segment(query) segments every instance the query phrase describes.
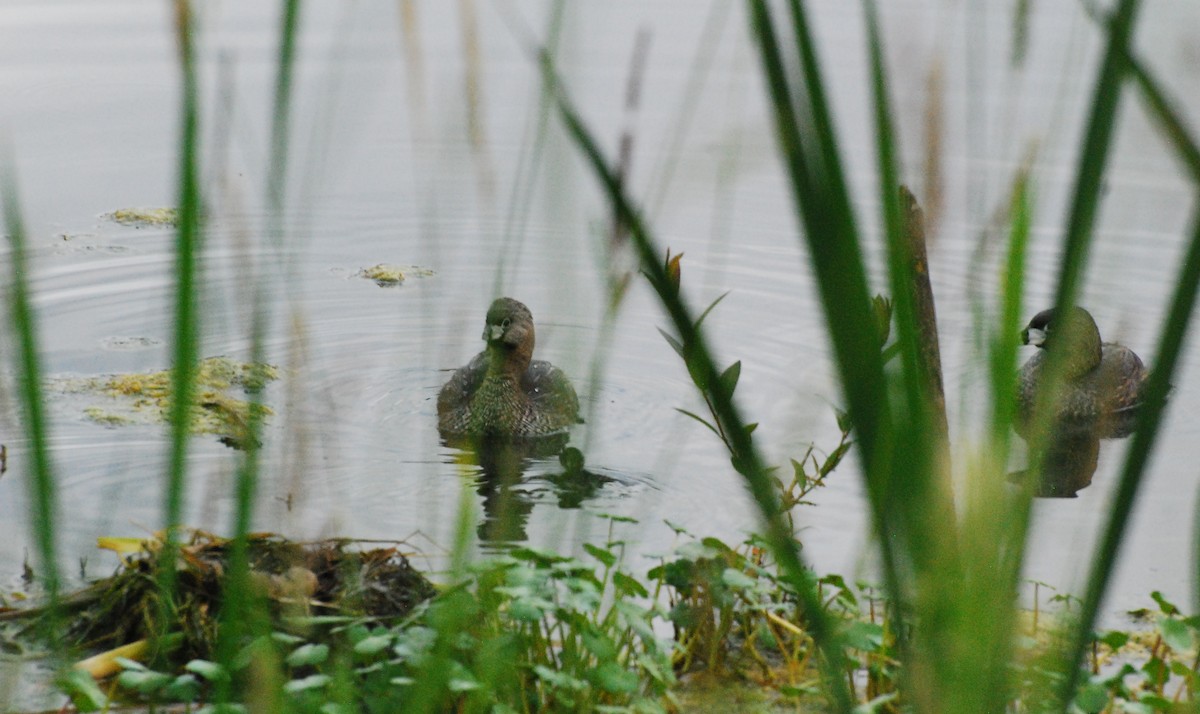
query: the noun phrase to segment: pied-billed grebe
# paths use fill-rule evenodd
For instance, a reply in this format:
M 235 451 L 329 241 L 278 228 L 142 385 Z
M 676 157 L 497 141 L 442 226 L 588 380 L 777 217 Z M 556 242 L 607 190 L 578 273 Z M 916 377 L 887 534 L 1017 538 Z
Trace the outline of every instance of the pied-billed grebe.
M 1132 433 L 1137 409 L 1140 405 L 1148 374 L 1140 358 L 1130 349 L 1117 343 L 1102 343 L 1094 318 L 1083 308 L 1073 307 L 1066 319 L 1059 318 L 1052 309 L 1036 314 L 1022 333 L 1022 342 L 1041 348 L 1020 370 L 1016 430 L 1023 437 L 1028 438 L 1038 394 L 1046 386 L 1042 384 L 1047 355 L 1046 346 L 1065 340 L 1066 353 L 1060 393 L 1053 400 L 1054 420 L 1051 426 L 1054 439 L 1083 433 L 1098 438 L 1122 438 Z
M 499 298 L 488 309 L 483 337 L 487 347 L 464 367 L 460 368 L 442 388 L 438 397 L 439 431 L 446 437 L 536 438 L 560 433 L 579 420 L 577 395 L 569 380 L 561 370 L 546 361 L 532 359 L 535 342 L 535 330 L 531 313 L 525 305 L 511 298 Z

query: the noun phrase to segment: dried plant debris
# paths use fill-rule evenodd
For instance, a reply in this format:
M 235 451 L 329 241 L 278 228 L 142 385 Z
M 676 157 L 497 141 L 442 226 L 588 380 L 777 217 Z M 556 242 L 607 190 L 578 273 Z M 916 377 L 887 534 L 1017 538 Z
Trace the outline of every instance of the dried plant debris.
M 275 413 L 267 405 L 234 396 L 235 390 L 243 394 L 259 392 L 268 382 L 278 379 L 277 368 L 268 364 L 239 362 L 226 357 L 211 357 L 200 361 L 195 375 L 194 402 L 189 414 L 189 428 L 192 433 L 218 435 L 224 444 L 244 450 L 250 443 L 252 418 L 260 420 Z M 62 393 L 88 393 L 106 400 L 100 404 L 92 403 L 83 408 L 83 415 L 95 423 L 110 427 L 168 422 L 170 416 L 172 371 L 164 371 L 52 380 L 51 387 Z
M 213 656 L 222 608 L 229 593 L 233 541 L 195 530 L 170 563 L 175 569 L 177 593 L 170 621 L 164 623 L 159 580 L 166 564 L 161 536 L 136 543 L 135 548 L 124 548 L 125 559 L 114 575 L 66 598 L 66 606 L 73 611 L 67 633 L 69 645 L 92 651 L 127 647 L 164 631 L 175 634 L 177 647 L 172 657 L 181 662 Z M 295 629 L 308 616 L 336 615 L 388 620 L 403 617 L 437 593 L 433 585 L 412 567 L 399 542 L 384 548 L 361 549 L 366 544 L 342 538 L 300 544 L 274 534 L 259 533 L 248 536 L 245 559 L 249 566 L 249 602 L 263 607 L 279 630 Z M 100 539 L 104 541 L 125 541 L 129 539 Z M 28 610 L 35 617 L 40 611 Z
M 176 225 L 178 216 L 176 208 L 161 207 L 159 208 L 137 208 L 117 209 L 103 216 L 122 225 L 140 228 L 145 227 L 171 227 Z
M 374 281 L 381 287 L 389 287 L 401 285 L 408 278 L 427 277 L 433 275 L 433 271 L 419 266 L 388 264 L 381 263 L 371 267 L 361 269 L 356 275 Z

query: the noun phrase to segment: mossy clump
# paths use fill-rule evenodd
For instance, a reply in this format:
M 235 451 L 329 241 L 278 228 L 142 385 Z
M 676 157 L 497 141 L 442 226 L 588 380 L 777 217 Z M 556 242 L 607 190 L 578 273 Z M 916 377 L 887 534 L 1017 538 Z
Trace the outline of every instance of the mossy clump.
M 249 444 L 251 416 L 259 420 L 274 413 L 268 406 L 232 396 L 228 392 L 236 388 L 245 393 L 258 393 L 268 382 L 278 379 L 277 368 L 268 364 L 239 362 L 226 357 L 212 357 L 200 361 L 195 376 L 194 401 L 189 413 L 189 431 L 198 434 L 217 434 L 228 446 L 244 449 Z M 110 396 L 113 401 L 105 406 L 88 406 L 83 413 L 92 421 L 108 426 L 166 422 L 170 418 L 172 375 L 170 369 L 156 372 L 124 374 L 86 380 L 82 387 L 72 387 L 77 391 L 85 389 Z
M 382 263 L 371 267 L 362 269 L 356 274 L 360 277 L 375 281 L 381 287 L 397 286 L 403 283 L 407 278 L 425 277 L 433 275 L 433 271 L 419 266 L 387 264 Z
M 178 219 L 178 214 L 175 208 L 165 207 L 144 209 L 140 208 L 117 209 L 106 215 L 110 220 L 123 225 L 134 227 L 167 227 L 176 226 Z

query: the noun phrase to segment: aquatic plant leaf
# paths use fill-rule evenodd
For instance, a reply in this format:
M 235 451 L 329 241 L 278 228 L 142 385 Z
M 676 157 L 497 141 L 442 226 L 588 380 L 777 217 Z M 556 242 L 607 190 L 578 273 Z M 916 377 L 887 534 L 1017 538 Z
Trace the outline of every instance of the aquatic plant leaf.
M 607 567 L 611 568 L 616 562 L 617 558 L 611 551 L 588 543 L 583 544 L 584 550 Z
M 82 670 L 72 669 L 57 677 L 56 682 L 58 689 L 68 696 L 78 712 L 93 712 L 98 711 L 107 705 L 108 699 L 91 676 Z
M 554 687 L 574 691 L 585 691 L 588 687 L 588 683 L 563 672 L 560 672 L 539 664 L 533 667 L 535 673 L 539 679 Z
M 138 692 L 143 695 L 150 695 L 157 692 L 171 682 L 173 678 L 170 674 L 142 669 L 143 670 L 127 670 L 118 675 L 118 682 L 121 687 Z
M 746 590 L 753 590 L 757 584 L 757 581 L 739 570 L 732 568 L 727 568 L 722 572 L 721 579 L 722 583 L 731 588 Z
M 361 640 L 354 645 L 354 650 L 355 654 L 366 657 L 375 655 L 385 650 L 391 645 L 393 638 L 390 634 L 385 635 L 379 635 L 369 636 Z
M 1090 682 L 1080 687 L 1074 703 L 1080 710 L 1089 714 L 1094 714 L 1102 711 L 1107 707 L 1109 700 L 1108 689 L 1098 682 Z
M 660 328 L 656 328 L 663 337 L 677 354 L 682 358 L 684 357 L 684 349 L 682 344 L 675 338 Z
M 716 435 L 720 436 L 720 433 L 716 427 L 702 417 L 690 411 L 676 407 L 675 410 L 699 422 L 712 431 Z
M 618 592 L 625 595 L 631 595 L 641 597 L 648 597 L 649 593 L 643 584 L 636 579 L 630 576 L 620 572 L 613 573 L 613 583 Z
M 741 361 L 739 360 L 730 365 L 720 376 L 719 383 L 722 389 L 726 390 L 726 394 L 733 394 L 740 377 L 741 367 Z
M 726 291 L 706 307 L 701 313 L 694 323 L 695 328 L 699 328 L 703 322 L 712 310 L 729 295 L 731 291 Z
M 328 658 L 329 652 L 329 645 L 322 643 L 310 643 L 299 647 L 288 655 L 285 661 L 291 667 L 311 666 L 325 662 Z
M 620 694 L 632 692 L 637 688 L 639 681 L 637 674 L 624 668 L 615 662 L 610 661 L 602 664 L 592 672 L 597 686 L 606 691 L 615 694 Z
M 1178 607 L 1165 598 L 1160 591 L 1153 591 L 1150 596 L 1159 606 L 1161 613 L 1168 615 L 1177 615 L 1181 613 Z
M 217 682 L 226 680 L 230 677 L 225 667 L 217 663 L 206 660 L 198 659 L 193 659 L 184 666 L 184 670 L 198 675 L 204 679 L 211 682 Z
M 1174 617 L 1163 618 L 1159 625 L 1163 638 L 1167 645 L 1177 652 L 1186 652 L 1191 650 L 1193 642 L 1193 633 L 1184 622 Z
M 183 674 L 176 677 L 167 686 L 162 689 L 162 696 L 171 701 L 184 702 L 193 702 L 199 697 L 201 690 L 201 683 L 193 674 Z
M 843 632 L 846 644 L 850 647 L 861 650 L 872 651 L 879 649 L 883 643 L 883 628 L 880 624 L 863 621 L 855 621 L 845 628 Z
M 284 692 L 292 694 L 314 689 L 323 688 L 331 681 L 331 676 L 323 674 L 315 674 L 297 680 L 293 680 L 286 683 L 283 688 Z
M 615 659 L 617 655 L 617 647 L 611 638 L 602 633 L 589 628 L 581 632 L 580 636 L 583 646 L 600 661 L 607 661 Z
M 1101 638 L 1098 639 L 1099 642 L 1109 647 L 1115 651 L 1121 648 L 1129 641 L 1130 637 L 1128 633 L 1114 630 L 1107 633 Z

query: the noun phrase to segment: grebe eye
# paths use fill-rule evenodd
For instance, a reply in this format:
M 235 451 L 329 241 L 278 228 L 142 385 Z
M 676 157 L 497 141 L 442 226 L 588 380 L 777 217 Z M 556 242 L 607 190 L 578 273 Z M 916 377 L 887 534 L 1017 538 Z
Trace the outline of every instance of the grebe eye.
M 501 327 L 506 329 L 509 325 L 510 325 L 511 321 L 509 318 L 505 318 L 501 323 Z

